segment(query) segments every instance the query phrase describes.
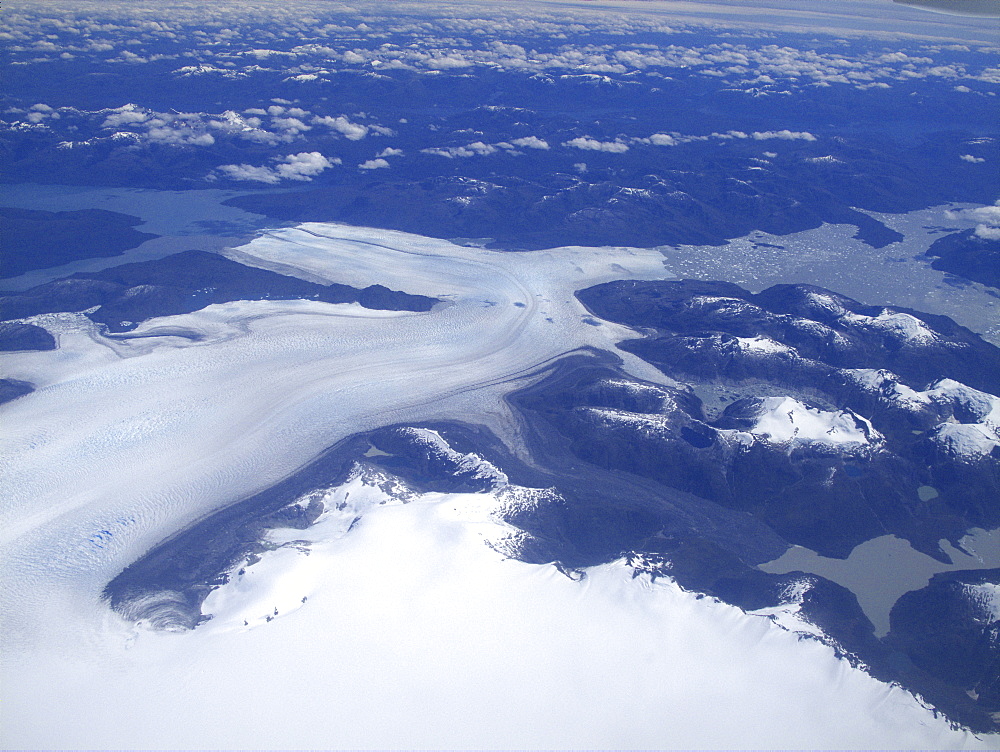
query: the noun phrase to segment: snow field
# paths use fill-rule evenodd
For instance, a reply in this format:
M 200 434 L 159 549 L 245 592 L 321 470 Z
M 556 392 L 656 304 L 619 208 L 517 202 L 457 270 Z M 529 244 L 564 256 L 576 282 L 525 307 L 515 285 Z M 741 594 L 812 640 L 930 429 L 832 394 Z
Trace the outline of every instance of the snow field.
M 33 663 L 45 675 L 60 674 L 59 703 L 51 703 L 53 686 L 28 676 L 6 712 L 18 721 L 44 714 L 45 723 L 16 723 L 7 733 L 14 746 L 120 746 L 230 748 L 732 748 L 910 748 L 979 746 L 976 739 L 951 730 L 903 691 L 879 683 L 835 657 L 829 647 L 771 626 L 770 621 L 686 592 L 665 578 L 653 581 L 619 562 L 593 568 L 578 582 L 550 566 L 524 565 L 482 545 L 493 507 L 488 494 L 430 494 L 404 505 L 374 505 L 355 528 L 309 556 L 287 549 L 262 571 L 260 604 L 309 589 L 306 604 L 247 630 L 220 622 L 186 633 L 156 633 L 122 625 L 115 632 L 130 648 L 117 655 L 109 670 L 94 673 L 86 664 L 48 656 Z

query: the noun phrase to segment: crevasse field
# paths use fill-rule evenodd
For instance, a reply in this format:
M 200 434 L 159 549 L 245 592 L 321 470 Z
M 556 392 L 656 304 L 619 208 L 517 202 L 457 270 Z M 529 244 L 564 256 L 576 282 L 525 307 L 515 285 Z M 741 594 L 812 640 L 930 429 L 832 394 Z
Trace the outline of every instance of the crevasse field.
M 523 254 L 492 252 L 399 232 L 313 223 L 272 231 L 229 253 L 239 261 L 311 279 L 362 286 L 377 283 L 445 300 L 428 314 L 394 313 L 312 302 L 238 302 L 144 323 L 129 338 L 104 338 L 81 313 L 43 316 L 60 343 L 57 351 L 11 355 L 7 374 L 39 385 L 30 402 L 9 404 L 0 446 L 6 488 L 0 536 L 4 567 L 0 604 L 5 679 L 3 718 L 5 744 L 12 748 L 615 747 L 652 748 L 775 747 L 992 748 L 997 741 L 955 730 L 911 694 L 873 679 L 836 656 L 830 647 L 740 610 L 613 562 L 571 577 L 552 565 L 531 565 L 505 557 L 503 541 L 512 531 L 493 514 L 520 492 L 499 478 L 491 494 L 413 494 L 404 505 L 363 472 L 327 493 L 352 505 L 282 539 L 305 541 L 270 552 L 210 596 L 204 609 L 216 617 L 195 631 L 158 633 L 127 621 L 99 600 L 105 583 L 157 542 L 208 513 L 269 486 L 348 434 L 387 423 L 474 416 L 515 447 L 519 427 L 501 398 L 559 356 L 585 346 L 609 350 L 632 330 L 590 318 L 572 292 L 609 279 L 664 279 L 664 255 L 652 249 L 571 247 Z M 626 370 L 650 382 L 665 380 L 653 367 L 622 352 Z M 794 605 L 778 621 L 795 625 Z

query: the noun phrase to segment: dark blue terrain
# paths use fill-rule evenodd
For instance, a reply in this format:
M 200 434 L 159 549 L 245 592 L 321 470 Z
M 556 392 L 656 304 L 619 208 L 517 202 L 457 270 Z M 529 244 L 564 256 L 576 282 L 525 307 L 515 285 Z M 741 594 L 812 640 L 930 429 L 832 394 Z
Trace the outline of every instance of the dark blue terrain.
M 3 235 L 3 244 L 8 250 L 0 263 L 0 278 L 14 277 L 31 270 L 48 268 L 87 258 L 115 256 L 158 236 L 134 230 L 134 226 L 143 222 L 138 218 L 98 209 L 58 212 L 0 207 L 0 231 Z
M 972 229 L 939 237 L 927 250 L 927 256 L 935 257 L 931 267 L 995 288 L 1000 288 L 1000 239 L 983 238 Z
M 200 251 L 186 251 L 162 259 L 118 266 L 94 273 L 80 273 L 21 292 L 12 292 L 0 298 L 0 310 L 6 319 L 16 319 L 52 312 L 95 310 L 86 314 L 90 319 L 107 327 L 110 332 L 127 332 L 149 318 L 194 312 L 212 304 L 241 300 L 283 300 L 308 299 L 331 303 L 357 302 L 368 309 L 428 311 L 438 300 L 391 290 L 378 284 L 361 289 L 339 284 L 321 285 L 238 263 L 219 255 Z M 6 323 L 9 330 L 23 332 L 23 325 Z M 0 347 L 5 343 L 4 329 L 0 329 Z

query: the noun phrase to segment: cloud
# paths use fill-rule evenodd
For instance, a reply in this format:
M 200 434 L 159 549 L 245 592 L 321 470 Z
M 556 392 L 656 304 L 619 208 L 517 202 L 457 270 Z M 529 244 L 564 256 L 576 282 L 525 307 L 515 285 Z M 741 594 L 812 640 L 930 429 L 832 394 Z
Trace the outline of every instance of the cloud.
M 287 179 L 308 181 L 321 172 L 333 166 L 333 162 L 318 152 L 303 152 L 285 157 L 283 162 L 278 164 L 275 168 L 280 177 Z
M 274 159 L 274 166 L 256 166 L 245 164 L 222 165 L 216 169 L 218 173 L 232 180 L 277 184 L 283 180 L 311 181 L 314 176 L 342 161 L 338 157 L 332 160 L 317 152 L 302 152 Z
M 992 205 L 968 209 L 950 210 L 944 212 L 946 218 L 950 220 L 970 220 L 977 223 L 974 230 L 974 235 L 985 240 L 1000 240 L 1000 199 Z
M 992 48 L 933 44 L 896 30 L 850 32 L 854 35 L 903 40 L 887 54 L 884 46 L 760 44 L 772 34 L 756 29 L 751 42 L 739 41 L 749 36 L 740 21 L 717 19 L 707 26 L 717 31 L 717 42 L 690 33 L 695 27 L 650 16 L 602 12 L 572 16 L 532 7 L 512 19 L 503 5 L 477 7 L 472 18 L 456 10 L 456 17 L 416 19 L 405 14 L 379 13 L 366 24 L 340 16 L 341 11 L 317 11 L 307 24 L 296 4 L 269 4 L 250 13 L 236 3 L 182 4 L 172 8 L 168 18 L 145 18 L 127 3 L 106 3 L 100 19 L 39 8 L 8 15 L 1 31 L 18 64 L 53 59 L 37 55 L 74 54 L 103 62 L 138 64 L 165 58 L 183 60 L 177 74 L 234 78 L 280 72 L 289 81 L 312 81 L 339 70 L 365 71 L 404 69 L 432 75 L 462 75 L 473 67 L 547 75 L 554 72 L 601 84 L 624 83 L 611 77 L 639 73 L 665 78 L 685 75 L 714 76 L 736 89 L 758 96 L 814 85 L 875 86 L 928 77 L 951 85 L 970 80 L 1000 83 L 1000 71 L 991 60 Z M 670 35 L 669 45 L 640 42 L 648 34 Z M 173 49 L 197 49 L 197 54 L 163 54 L 168 46 Z M 946 50 L 965 52 L 961 62 L 941 53 Z
M 969 154 L 963 154 L 958 158 L 964 161 L 971 163 L 982 163 L 986 161 L 985 158 L 977 157 L 973 155 Z
M 489 155 L 498 152 L 498 147 L 481 141 L 476 141 L 465 146 L 455 147 L 439 147 L 422 149 L 421 152 L 450 158 L 454 158 L 458 157 L 463 158 Z
M 297 135 L 302 132 L 311 130 L 311 126 L 307 125 L 297 118 L 293 117 L 272 117 L 271 121 L 271 125 L 284 133 L 291 135 Z
M 314 117 L 312 121 L 314 124 L 326 126 L 332 130 L 339 133 L 349 140 L 360 140 L 366 137 L 369 132 L 369 127 L 364 125 L 351 122 L 346 116 L 341 115 L 336 117 L 327 116 L 321 117 Z
M 359 169 L 364 170 L 371 170 L 391 167 L 388 161 L 382 158 L 377 158 L 368 160 L 358 165 Z
M 381 151 L 376 157 L 402 156 L 404 153 L 403 149 L 388 147 Z
M 422 61 L 424 66 L 430 70 L 435 70 L 440 71 L 453 69 L 470 67 L 474 64 L 457 52 L 451 54 L 429 57 Z
M 523 148 L 528 148 L 542 150 L 546 150 L 550 149 L 548 142 L 536 136 L 528 136 L 511 140 L 510 143 Z
M 658 146 L 673 146 L 679 143 L 675 137 L 669 134 L 663 133 L 655 133 L 648 138 L 649 143 Z
M 140 110 L 133 104 L 128 104 L 111 112 L 104 121 L 101 127 L 106 128 L 117 128 L 123 125 L 127 125 L 141 123 L 145 121 L 149 118 L 149 114 Z
M 218 172 L 230 179 L 240 181 L 249 181 L 267 183 L 272 184 L 280 182 L 280 178 L 271 168 L 264 166 L 254 166 L 246 164 L 231 164 L 229 165 L 223 165 L 217 168 Z
M 201 64 L 192 66 L 185 66 L 175 70 L 173 72 L 181 77 L 185 77 L 211 75 L 218 75 L 224 78 L 233 79 L 243 78 L 247 77 L 247 73 L 214 66 L 207 64 Z M 146 62 L 146 59 L 139 59 L 131 60 L 131 62 Z M 131 55 L 127 51 L 122 53 L 122 58 Z
M 273 145 L 296 140 L 304 130 L 311 128 L 294 117 L 274 117 L 271 123 L 278 129 L 275 133 L 261 128 L 261 119 L 255 116 L 247 117 L 228 109 L 223 114 L 167 112 L 157 112 L 130 104 L 121 107 L 82 114 L 104 115 L 100 128 L 108 129 L 130 128 L 135 136 L 149 143 L 201 146 L 210 146 L 222 135 L 258 143 Z M 251 112 L 263 113 L 262 109 Z
M 1000 199 L 993 205 L 980 207 L 969 209 L 951 210 L 945 211 L 946 218 L 950 220 L 970 220 L 985 223 L 989 225 L 1000 225 Z
M 163 125 L 149 128 L 146 133 L 146 139 L 152 143 L 175 145 L 212 146 L 215 142 L 214 137 L 209 133 L 183 126 L 177 127 Z
M 793 140 L 816 141 L 816 137 L 812 134 L 805 131 L 797 132 L 784 129 L 778 131 L 752 132 L 751 137 L 756 140 L 767 140 L 771 139 L 788 140 Z
M 562 145 L 584 150 L 605 152 L 612 153 L 623 153 L 629 150 L 628 145 L 619 141 L 601 141 L 587 137 L 577 137 L 566 142 Z

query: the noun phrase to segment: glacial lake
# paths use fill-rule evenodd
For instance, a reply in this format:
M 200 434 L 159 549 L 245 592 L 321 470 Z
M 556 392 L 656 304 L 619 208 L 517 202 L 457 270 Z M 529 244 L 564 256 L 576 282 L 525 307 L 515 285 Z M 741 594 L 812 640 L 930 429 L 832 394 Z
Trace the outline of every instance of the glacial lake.
M 934 574 L 952 571 L 1000 568 L 1000 530 L 989 531 L 974 529 L 960 541 L 961 551 L 943 539 L 939 545 L 953 563 L 945 564 L 912 548 L 908 542 L 893 535 L 887 535 L 872 539 L 855 547 L 848 558 L 844 560 L 824 557 L 807 548 L 794 546 L 777 559 L 758 566 L 763 571 L 776 574 L 801 572 L 818 575 L 842 585 L 854 593 L 862 609 L 875 626 L 876 635 L 880 637 L 888 634 L 890 611 L 899 598 L 907 592 L 924 588 Z
M 56 267 L 34 270 L 19 276 L 0 280 L 0 290 L 23 290 L 79 272 L 95 272 L 122 264 L 153 260 L 187 250 L 219 251 L 244 244 L 262 229 L 285 226 L 289 224 L 222 204 L 227 200 L 250 192 L 214 189 L 170 191 L 149 189 L 26 184 L 0 186 L 0 206 L 57 212 L 90 209 L 102 209 L 141 218 L 142 222 L 135 229 L 160 236 L 116 256 L 84 259 Z M 271 192 L 288 192 L 288 188 Z

